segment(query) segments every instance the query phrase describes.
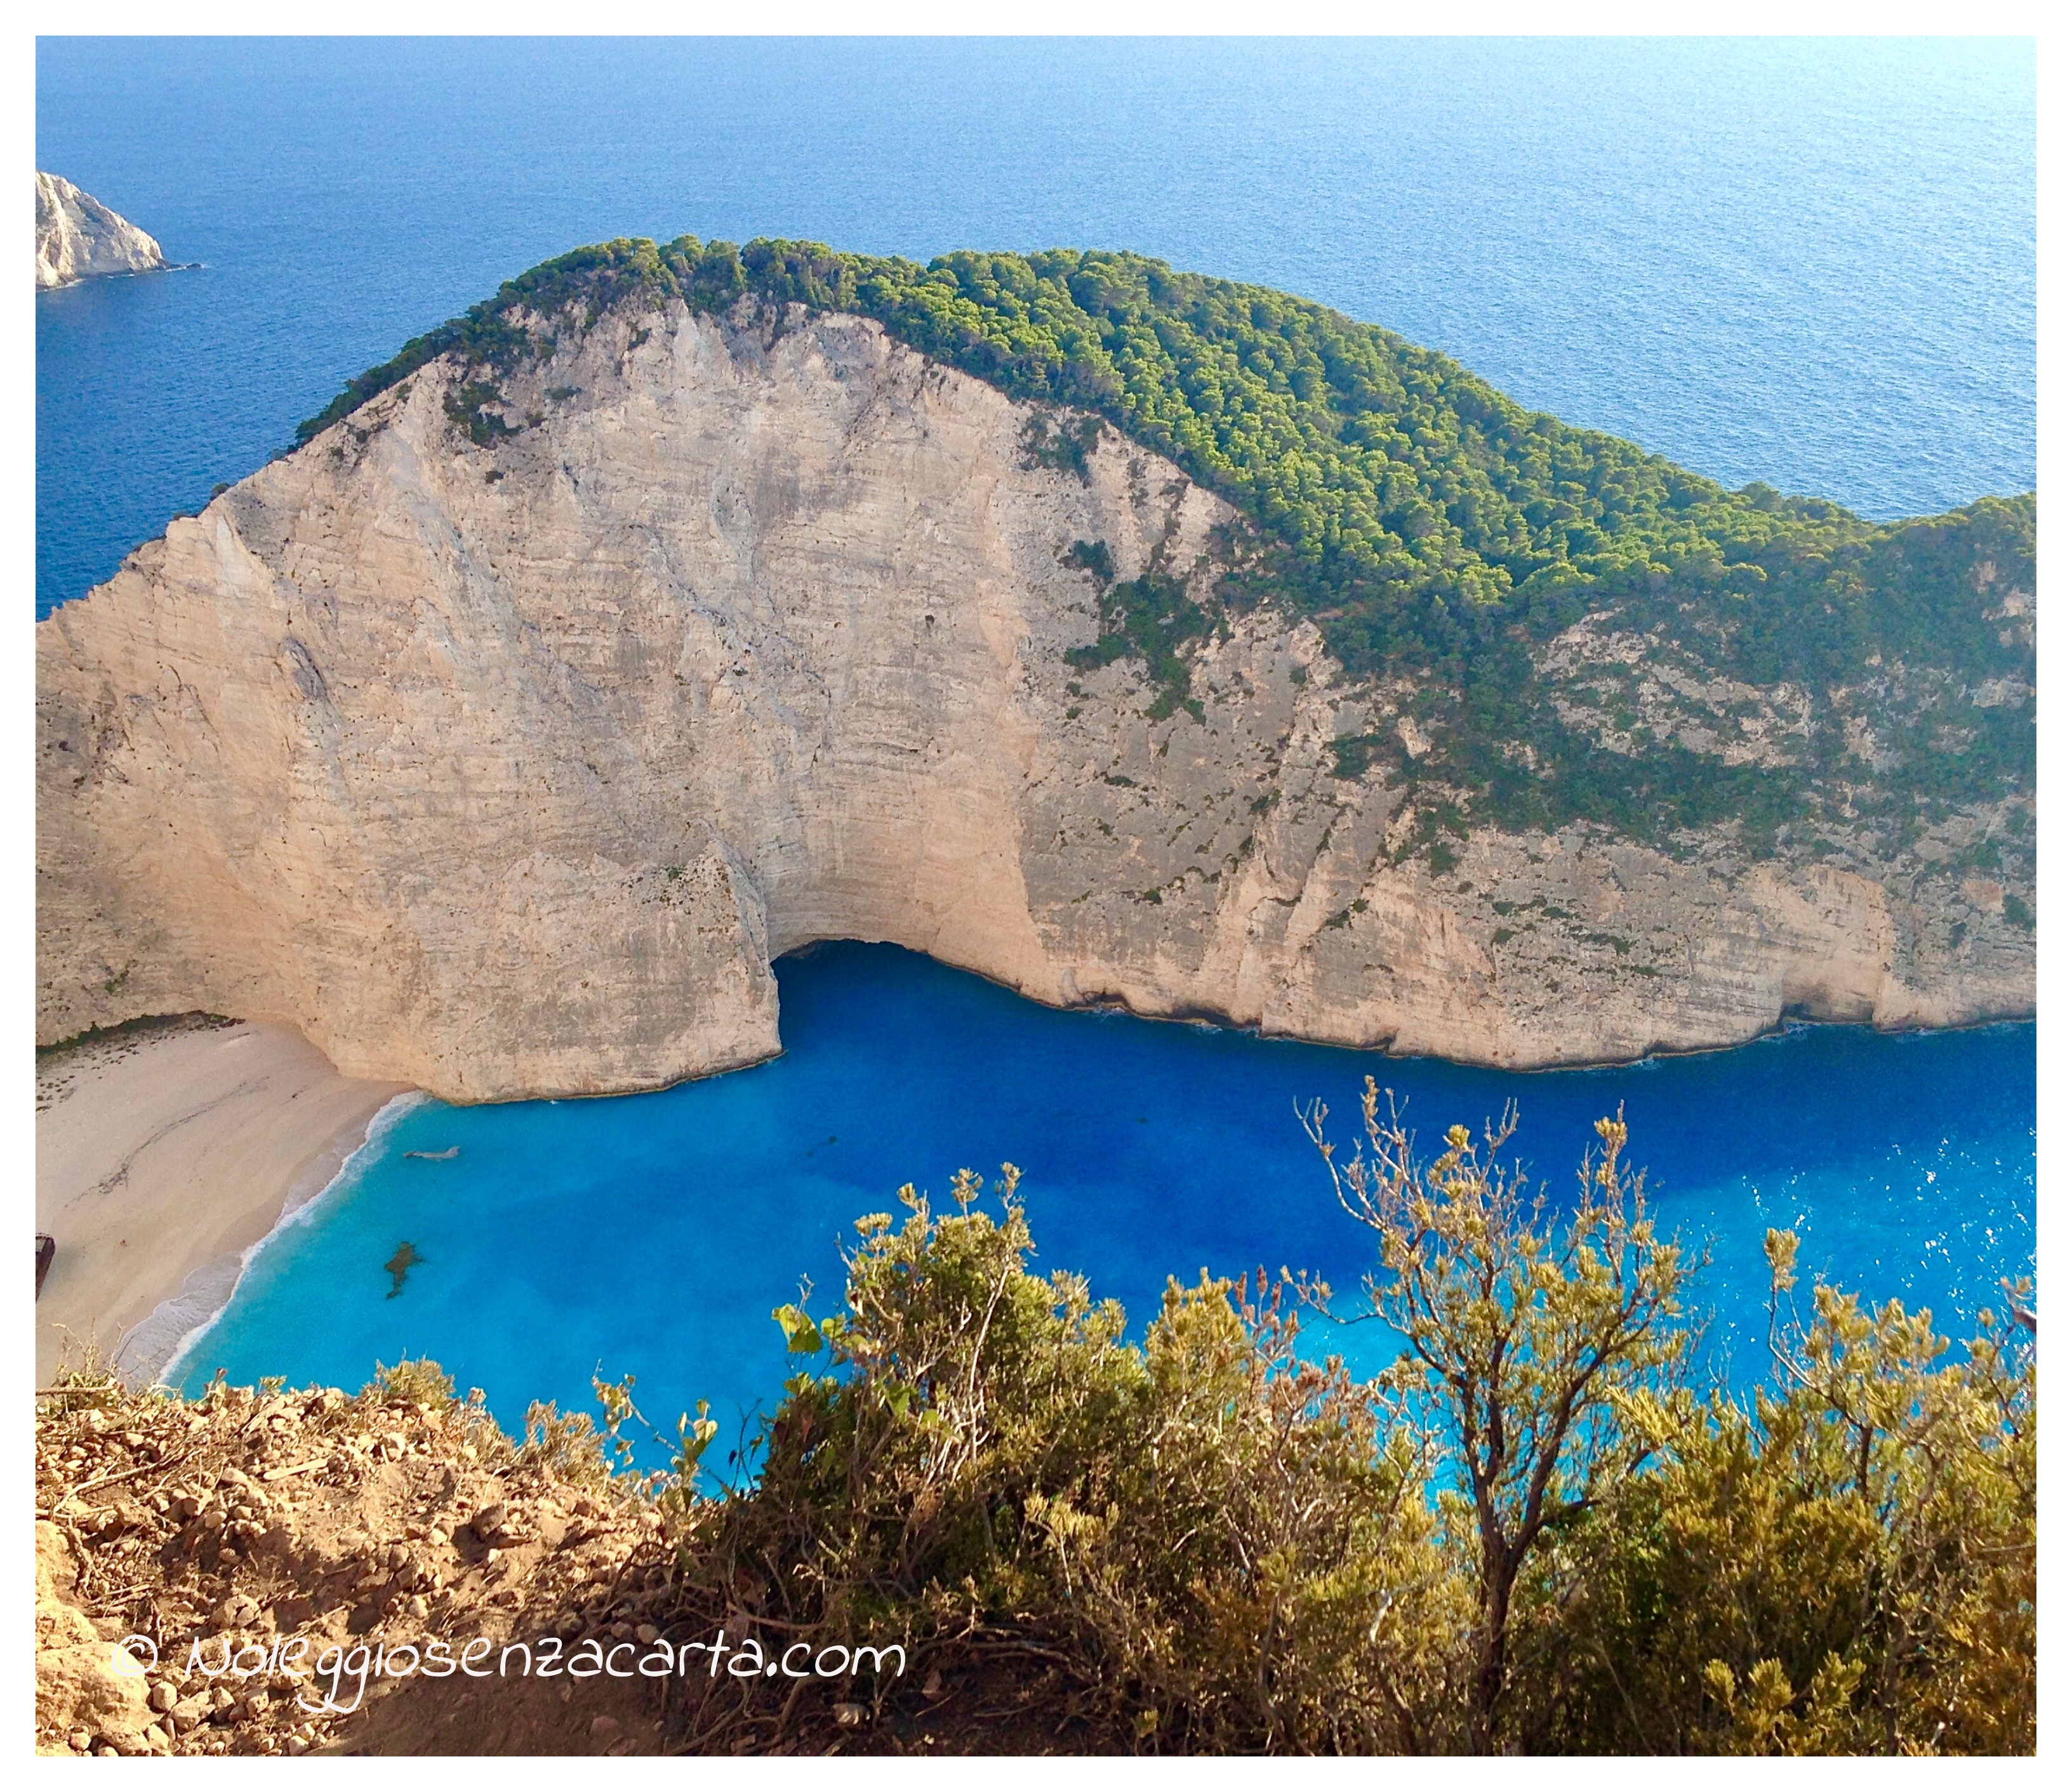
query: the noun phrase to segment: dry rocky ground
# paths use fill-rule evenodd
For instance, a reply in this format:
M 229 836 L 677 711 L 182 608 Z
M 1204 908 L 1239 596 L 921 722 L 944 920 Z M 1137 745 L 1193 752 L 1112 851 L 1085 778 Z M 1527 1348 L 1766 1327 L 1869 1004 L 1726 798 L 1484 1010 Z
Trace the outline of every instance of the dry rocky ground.
M 362 1391 L 212 1388 L 196 1401 L 134 1391 L 90 1370 L 38 1392 L 36 1417 L 36 1741 L 39 1753 L 199 1755 L 927 1752 L 1040 1751 L 1101 1745 L 1078 1709 L 1019 1646 L 976 1644 L 944 1671 L 918 1660 L 907 1676 L 745 1680 L 710 1672 L 706 1655 L 674 1677 L 538 1675 L 490 1675 L 375 1673 L 320 1667 L 328 1650 L 430 1665 L 434 1643 L 494 1666 L 507 1643 L 557 1637 L 572 1669 L 593 1640 L 623 1670 L 661 1642 L 792 1638 L 746 1576 L 735 1586 L 694 1571 L 697 1532 L 717 1506 L 671 1505 L 627 1473 L 610 1475 L 585 1424 L 561 1419 L 520 1445 L 502 1433 L 477 1400 L 450 1400 L 405 1370 Z
M 467 1698 L 425 1699 L 428 1679 L 370 1679 L 370 1697 L 354 1701 L 349 1671 L 331 1712 L 311 1668 L 328 1646 L 413 1646 L 558 1634 L 568 1642 L 652 1638 L 642 1605 L 669 1572 L 660 1515 L 648 1501 L 562 1480 L 541 1451 L 528 1460 L 475 1405 L 416 1398 L 406 1379 L 349 1398 L 335 1389 L 286 1392 L 216 1388 L 195 1403 L 130 1391 L 90 1375 L 39 1395 L 37 1417 L 37 1741 L 41 1752 L 133 1754 L 266 1754 L 483 1748 L 504 1745 L 626 1752 L 655 1743 L 661 1711 L 652 1683 L 600 1680 L 578 1706 L 571 1684 L 500 1681 L 496 1710 L 471 1711 Z M 140 1673 L 117 1673 L 110 1646 L 127 1638 Z

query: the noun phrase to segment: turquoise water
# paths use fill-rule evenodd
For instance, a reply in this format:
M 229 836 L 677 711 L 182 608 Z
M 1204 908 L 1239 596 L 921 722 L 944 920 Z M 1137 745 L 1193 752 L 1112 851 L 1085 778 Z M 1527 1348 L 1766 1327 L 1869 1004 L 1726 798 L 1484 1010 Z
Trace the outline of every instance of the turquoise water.
M 2036 1073 L 2033 1025 L 1895 1038 L 1841 1028 L 1800 1028 L 1740 1050 L 1609 1070 L 1511 1075 L 1104 1014 L 1059 1013 L 894 947 L 839 943 L 779 962 L 784 1055 L 763 1066 L 649 1095 L 458 1108 L 426 1101 L 401 1113 L 324 1201 L 257 1255 L 227 1312 L 181 1365 L 190 1390 L 220 1366 L 238 1383 L 270 1375 L 358 1387 L 377 1360 L 431 1355 L 515 1425 L 534 1396 L 587 1406 L 592 1373 L 638 1375 L 637 1393 L 666 1426 L 698 1398 L 709 1399 L 728 1439 L 788 1373 L 772 1309 L 810 1276 L 823 1312 L 840 1299 L 839 1243 L 862 1213 L 893 1210 L 903 1181 L 943 1194 L 956 1168 L 1018 1163 L 1043 1264 L 1080 1270 L 1141 1324 L 1170 1274 L 1308 1268 L 1352 1294 L 1372 1263 L 1370 1237 L 1342 1213 L 1292 1108 L 1321 1095 L 1346 1141 L 1367 1072 L 1398 1091 L 1425 1139 L 1519 1104 L 1519 1152 L 1557 1195 L 1568 1190 L 1592 1121 L 1622 1104 L 1664 1224 L 1714 1254 L 1703 1284 L 1711 1367 L 1742 1386 L 1763 1372 L 1764 1229 L 1797 1228 L 1803 1267 L 1881 1299 L 1897 1295 L 1957 1326 L 2034 1261 Z M 1312 1338 L 1372 1369 L 1384 1342 L 1355 1327 Z M 384 1264 L 407 1239 L 423 1257 L 395 1298 Z M 403 1156 L 460 1148 L 446 1162 Z
M 148 228 L 196 272 L 89 284 L 37 298 L 37 614 L 106 578 L 125 552 L 265 461 L 351 376 L 546 256 L 614 235 L 796 236 L 923 258 L 957 248 L 1119 247 L 1303 294 L 1451 353 L 1526 404 L 1637 439 L 1734 487 L 1756 477 L 1885 516 L 1930 512 L 2035 483 L 2036 72 L 2027 40 L 572 41 L 39 39 L 37 47 L 36 156 Z

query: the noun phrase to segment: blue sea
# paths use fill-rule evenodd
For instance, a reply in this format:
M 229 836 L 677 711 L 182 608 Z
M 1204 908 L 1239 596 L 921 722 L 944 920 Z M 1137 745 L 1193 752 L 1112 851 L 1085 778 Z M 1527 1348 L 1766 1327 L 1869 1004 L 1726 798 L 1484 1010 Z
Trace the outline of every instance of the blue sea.
M 2031 488 L 2035 483 L 2036 67 L 2024 40 L 689 41 L 43 39 L 37 56 L 36 166 L 65 175 L 151 232 L 192 272 L 89 284 L 38 298 L 38 614 L 112 574 L 123 554 L 270 457 L 353 376 L 549 255 L 616 235 L 800 237 L 922 259 L 959 248 L 1115 247 L 1303 294 L 1451 354 L 1527 405 L 1627 436 L 1733 487 L 1755 478 L 1889 518 Z
M 959 247 L 1113 246 L 1301 293 L 1445 351 L 1528 405 L 1630 437 L 1733 486 L 1757 478 L 1887 518 L 2035 484 L 2036 68 L 2024 40 L 693 41 L 41 39 L 37 47 L 37 157 L 155 234 L 183 269 L 37 297 L 37 614 L 82 594 L 177 514 L 263 463 L 350 376 L 547 255 L 613 235 L 791 236 L 922 258 Z M 771 1396 L 786 1368 L 769 1310 L 810 1276 L 824 1309 L 839 1289 L 837 1239 L 909 1179 L 942 1193 L 954 1169 L 1018 1163 L 1045 1263 L 1079 1269 L 1141 1321 L 1170 1273 L 1305 1267 L 1356 1293 L 1370 1242 L 1337 1208 L 1292 1105 L 1321 1095 L 1347 1126 L 1367 1070 L 1405 1095 L 1427 1136 L 1519 1102 L 1519 1149 L 1558 1193 L 1598 1116 L 1623 1103 L 1667 1223 L 1710 1251 L 1712 1365 L 1741 1385 L 1762 1373 L 1762 1230 L 1795 1225 L 1807 1264 L 1872 1295 L 1931 1305 L 1953 1331 L 2035 1253 L 2034 1028 L 1904 1038 L 1803 1028 L 1737 1051 L 1613 1071 L 1511 1077 L 1098 1015 L 1054 1013 L 893 948 L 836 943 L 780 965 L 783 1058 L 661 1095 L 460 1110 L 425 1102 L 392 1113 L 340 1182 L 255 1257 L 233 1304 L 184 1368 L 360 1384 L 377 1359 L 432 1354 L 515 1423 L 532 1397 L 583 1404 L 592 1373 L 627 1374 L 664 1420 L 702 1396 L 732 1423 Z M 1367 1365 L 1386 1346 L 1371 1327 L 1314 1336 Z M 425 1259 L 393 1300 L 382 1264 L 406 1238 Z

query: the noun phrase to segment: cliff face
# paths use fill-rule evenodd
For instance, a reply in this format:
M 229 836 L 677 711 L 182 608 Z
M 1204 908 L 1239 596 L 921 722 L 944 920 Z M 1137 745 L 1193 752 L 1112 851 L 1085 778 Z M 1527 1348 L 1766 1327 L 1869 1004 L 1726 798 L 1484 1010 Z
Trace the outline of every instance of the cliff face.
M 38 171 L 35 175 L 36 212 L 36 284 L 39 290 L 64 286 L 89 277 L 157 270 L 167 265 L 157 240 L 64 179 Z
M 293 1021 L 349 1074 L 407 1080 L 459 1100 L 651 1087 L 752 1061 L 778 1049 L 772 956 L 821 937 L 891 939 L 1059 1004 L 1118 1001 L 1144 1014 L 1215 1016 L 1274 1033 L 1522 1067 L 1741 1042 L 1794 1013 L 1902 1027 L 2033 1012 L 2033 936 L 2003 914 L 2004 890 L 1959 869 L 1970 817 L 1894 863 L 1833 852 L 1751 862 L 1725 835 L 1685 837 L 1673 856 L 1579 826 L 1549 836 L 1484 831 L 1427 853 L 1384 769 L 1340 777 L 1334 739 L 1416 727 L 1384 692 L 1342 679 L 1312 627 L 1255 610 L 1191 662 L 1191 701 L 1161 718 L 1141 661 L 1075 672 L 1065 655 L 1095 639 L 1100 587 L 1071 549 L 1104 542 L 1120 578 L 1153 569 L 1207 586 L 1228 510 L 1167 462 L 1104 428 L 1080 474 L 1029 451 L 1031 411 L 849 317 L 717 322 L 672 305 L 641 317 L 612 314 L 505 383 L 500 424 L 436 362 L 140 550 L 113 581 L 39 625 L 39 1038 L 147 1013 L 199 1009 Z

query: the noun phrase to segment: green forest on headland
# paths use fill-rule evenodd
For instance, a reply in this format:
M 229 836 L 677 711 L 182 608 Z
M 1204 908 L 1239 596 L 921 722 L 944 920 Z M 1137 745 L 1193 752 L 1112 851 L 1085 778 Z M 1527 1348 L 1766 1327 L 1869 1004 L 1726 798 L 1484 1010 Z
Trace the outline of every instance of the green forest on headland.
M 1795 824 L 1849 832 L 1894 851 L 1959 808 L 2027 795 L 2035 785 L 2033 629 L 2001 614 L 2009 595 L 2034 594 L 2035 495 L 1984 498 L 1942 516 L 1873 524 L 1822 499 L 1785 496 L 1758 483 L 1733 491 L 1619 438 L 1527 410 L 1444 356 L 1293 295 L 1188 273 L 1127 253 L 954 253 L 924 265 L 786 241 L 704 244 L 689 237 L 596 245 L 547 261 L 357 379 L 298 433 L 302 442 L 438 356 L 454 355 L 465 374 L 451 408 L 479 445 L 524 429 L 500 413 L 502 377 L 617 305 L 677 298 L 695 311 L 725 312 L 742 302 L 863 314 L 911 347 L 1059 415 L 1024 447 L 1063 467 L 1083 466 L 1088 438 L 1071 413 L 1094 417 L 1172 460 L 1250 520 L 1208 600 L 1153 573 L 1110 588 L 1096 659 L 1141 658 L 1166 688 L 1157 715 L 1179 706 L 1190 647 L 1262 599 L 1319 624 L 1329 649 L 1354 676 L 1400 681 L 1433 750 L 1415 759 L 1388 733 L 1339 742 L 1342 775 L 1384 760 L 1442 826 L 1598 822 L 1643 839 L 1730 822 L 1758 854 Z M 1807 693 L 1811 710 L 1785 762 L 1744 763 L 1632 725 L 1616 675 L 1599 672 L 1592 693 L 1618 740 L 1564 722 L 1535 653 L 1586 615 L 1646 638 L 1686 676 Z

